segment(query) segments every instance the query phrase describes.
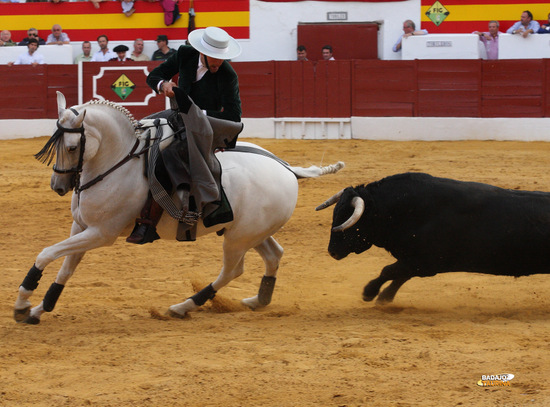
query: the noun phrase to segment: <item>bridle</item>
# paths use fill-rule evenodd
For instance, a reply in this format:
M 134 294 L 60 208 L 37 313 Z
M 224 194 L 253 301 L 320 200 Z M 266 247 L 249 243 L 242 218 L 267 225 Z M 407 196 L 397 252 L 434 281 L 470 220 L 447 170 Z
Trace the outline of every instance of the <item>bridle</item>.
M 128 154 L 124 157 L 112 167 L 106 171 L 83 185 L 80 185 L 80 178 L 83 167 L 83 159 L 85 151 L 86 140 L 84 124 L 77 128 L 66 128 L 61 125 L 58 119 L 57 124 L 58 129 L 52 138 L 56 136 L 61 137 L 63 133 L 80 133 L 80 146 L 79 159 L 76 166 L 68 169 L 60 169 L 53 165 L 53 171 L 59 174 L 74 174 L 74 192 L 79 196 L 82 191 L 87 189 L 104 179 L 108 175 L 132 159 L 137 158 L 147 152 L 151 147 L 150 143 L 151 139 L 150 134 L 146 139 L 146 143 L 140 151 L 136 152 L 141 140 L 136 137 L 136 141 Z M 151 127 L 157 128 L 157 134 L 155 138 L 162 138 L 160 119 L 156 119 Z M 185 129 L 179 129 L 166 138 L 174 137 L 180 133 Z M 76 115 L 80 114 L 76 110 L 70 108 Z
M 58 131 L 55 131 L 61 133 L 59 136 L 66 132 L 71 133 L 80 133 L 80 147 L 79 158 L 78 162 L 76 166 L 69 169 L 58 169 L 54 163 L 52 168 L 55 173 L 62 174 L 74 174 L 74 190 L 80 192 L 81 189 L 80 184 L 80 177 L 82 170 L 83 164 L 83 160 L 85 149 L 86 138 L 84 132 L 84 127 L 83 123 L 79 128 L 66 128 L 62 126 L 58 119 L 57 124 Z M 77 115 L 79 115 L 77 111 L 71 108 L 72 111 Z M 55 133 L 53 137 L 57 137 Z

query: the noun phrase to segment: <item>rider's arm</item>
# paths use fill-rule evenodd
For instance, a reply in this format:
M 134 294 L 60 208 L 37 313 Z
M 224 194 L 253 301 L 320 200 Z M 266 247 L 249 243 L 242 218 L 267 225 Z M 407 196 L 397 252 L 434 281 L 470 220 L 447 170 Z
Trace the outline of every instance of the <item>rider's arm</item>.
M 152 70 L 146 79 L 147 83 L 155 92 L 159 93 L 159 82 L 164 81 L 170 81 L 179 71 L 178 53 L 173 54 L 165 61 Z
M 232 67 L 227 62 L 228 66 L 227 69 L 224 69 L 224 79 L 220 80 L 219 82 L 221 86 L 221 103 L 222 109 L 221 111 L 211 110 L 207 110 L 207 115 L 210 116 L 240 123 L 242 114 L 241 102 L 240 98 L 238 77 Z

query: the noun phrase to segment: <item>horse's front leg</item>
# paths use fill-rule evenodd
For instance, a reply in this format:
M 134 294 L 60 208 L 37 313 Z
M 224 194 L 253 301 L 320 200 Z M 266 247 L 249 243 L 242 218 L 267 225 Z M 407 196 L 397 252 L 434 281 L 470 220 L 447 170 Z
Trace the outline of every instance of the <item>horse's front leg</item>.
M 34 324 L 39 323 L 41 315 L 45 312 L 52 311 L 66 283 L 73 273 L 87 250 L 111 244 L 116 240 L 116 236 L 103 236 L 100 230 L 96 228 L 89 228 L 84 230 L 74 221 L 70 238 L 44 249 L 37 257 L 35 263 L 23 281 L 19 289 L 19 294 L 14 307 L 14 317 L 17 322 L 24 322 Z M 43 271 L 48 264 L 57 259 L 66 256 L 66 257 L 54 283 L 50 287 L 41 303 L 37 306 L 31 309 L 30 297 L 37 287 Z

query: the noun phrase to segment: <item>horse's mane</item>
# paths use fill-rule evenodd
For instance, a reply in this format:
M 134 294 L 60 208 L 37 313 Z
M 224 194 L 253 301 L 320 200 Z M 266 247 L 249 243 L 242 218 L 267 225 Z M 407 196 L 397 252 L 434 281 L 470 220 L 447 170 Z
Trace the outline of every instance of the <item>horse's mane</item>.
M 119 111 L 125 115 L 125 116 L 130 122 L 134 128 L 135 129 L 136 129 L 138 125 L 138 121 L 137 121 L 129 110 L 122 106 L 114 102 L 106 100 L 99 100 L 95 99 L 88 102 L 83 106 L 90 105 L 103 105 L 111 107 Z
M 36 159 L 44 163 L 50 164 L 54 157 L 55 153 L 64 133 L 59 127 L 54 134 L 50 138 L 44 146 L 35 156 Z M 114 102 L 106 100 L 99 100 L 95 99 L 88 102 L 81 107 L 84 107 L 94 105 L 108 106 L 122 113 L 126 119 L 128 119 L 135 131 L 138 126 L 138 122 L 129 110 L 122 106 Z

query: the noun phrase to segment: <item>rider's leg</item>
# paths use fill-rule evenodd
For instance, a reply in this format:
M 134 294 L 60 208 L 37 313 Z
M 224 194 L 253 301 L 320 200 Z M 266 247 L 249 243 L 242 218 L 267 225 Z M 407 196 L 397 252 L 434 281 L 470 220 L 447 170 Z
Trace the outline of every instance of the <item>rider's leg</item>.
M 130 236 L 126 240 L 127 242 L 137 244 L 143 244 L 151 242 L 160 238 L 156 231 L 156 226 L 158 223 L 163 212 L 163 208 L 154 200 L 151 194 L 149 194 L 148 198 L 142 210 L 140 218 L 136 219 L 136 224 Z
M 175 192 L 182 205 L 182 209 L 188 210 L 189 200 L 189 177 L 187 140 L 181 139 L 172 143 L 161 153 L 162 159 L 158 161 L 155 170 L 157 179 L 160 181 L 165 190 L 169 192 L 172 188 L 172 185 L 177 185 Z M 126 240 L 128 243 L 140 244 L 149 243 L 160 238 L 156 232 L 156 227 L 163 212 L 162 208 L 150 195 L 143 208 L 139 219 L 136 220 L 136 224 L 131 234 Z M 188 112 L 191 105 L 191 101 L 184 92 L 177 89 L 175 92 L 180 111 L 186 113 Z

